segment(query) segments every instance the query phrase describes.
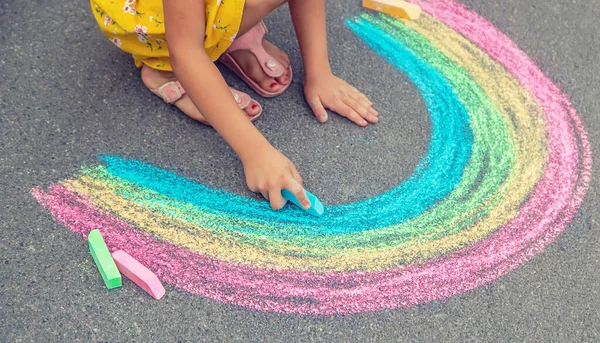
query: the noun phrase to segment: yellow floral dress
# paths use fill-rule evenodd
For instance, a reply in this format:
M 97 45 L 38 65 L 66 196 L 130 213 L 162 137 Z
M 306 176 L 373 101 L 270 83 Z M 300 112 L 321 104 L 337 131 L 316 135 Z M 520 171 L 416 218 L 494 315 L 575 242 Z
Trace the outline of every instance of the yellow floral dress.
M 162 0 L 90 0 L 94 16 L 103 33 L 117 46 L 124 51 L 132 54 L 135 63 L 139 68 L 144 64 L 156 69 L 172 71 L 167 42 L 165 36 L 165 30 Z M 207 54 L 213 61 L 218 59 L 232 43 L 238 33 L 242 18 L 245 0 L 206 0 L 206 34 L 204 43 Z

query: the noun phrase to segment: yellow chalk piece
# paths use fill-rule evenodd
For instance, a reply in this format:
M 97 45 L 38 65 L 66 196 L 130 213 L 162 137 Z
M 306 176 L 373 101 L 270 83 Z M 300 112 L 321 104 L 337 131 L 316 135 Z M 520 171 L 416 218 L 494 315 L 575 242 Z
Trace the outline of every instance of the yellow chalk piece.
M 363 0 L 363 7 L 369 9 L 384 13 L 396 17 L 404 19 L 415 20 L 419 18 L 422 11 L 420 6 L 403 1 L 399 0 Z

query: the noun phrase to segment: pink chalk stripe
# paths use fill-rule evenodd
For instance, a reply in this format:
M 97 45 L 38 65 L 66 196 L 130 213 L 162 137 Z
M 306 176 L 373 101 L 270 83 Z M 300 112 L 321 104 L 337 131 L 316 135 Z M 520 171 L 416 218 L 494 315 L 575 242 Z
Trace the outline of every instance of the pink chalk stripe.
M 137 258 L 146 264 L 157 268 L 157 273 L 167 282 L 189 291 L 222 301 L 256 309 L 285 312 L 324 314 L 328 313 L 351 312 L 408 306 L 427 301 L 434 300 L 419 291 L 436 289 L 437 298 L 442 298 L 477 287 L 481 283 L 498 277 L 500 273 L 489 274 L 487 278 L 474 270 L 474 279 L 452 277 L 457 270 L 471 274 L 472 264 L 446 263 L 447 270 L 439 269 L 419 270 L 419 266 L 411 266 L 404 271 L 394 270 L 378 273 L 349 273 L 321 274 L 265 271 L 227 264 L 200 256 L 186 249 L 179 248 L 171 244 L 158 241 L 132 228 L 107 214 L 92 208 L 84 199 L 69 192 L 61 186 L 52 186 L 49 194 L 33 191 L 38 200 L 51 211 L 54 216 L 72 230 L 83 235 L 95 228 L 101 228 L 109 246 L 117 245 L 121 248 L 133 249 L 138 254 Z M 314 298 L 323 292 L 329 293 L 329 301 L 319 296 L 318 303 L 311 306 L 288 304 L 289 297 Z M 376 289 L 388 300 L 377 304 L 365 303 L 372 289 Z M 269 296 L 277 300 L 261 299 L 256 297 Z M 332 281 L 340 285 L 336 287 L 329 286 Z M 440 273 L 451 278 L 440 278 Z M 399 298 L 390 299 L 392 293 Z M 356 290 L 358 284 L 363 290 Z M 285 294 L 289 287 L 290 294 Z

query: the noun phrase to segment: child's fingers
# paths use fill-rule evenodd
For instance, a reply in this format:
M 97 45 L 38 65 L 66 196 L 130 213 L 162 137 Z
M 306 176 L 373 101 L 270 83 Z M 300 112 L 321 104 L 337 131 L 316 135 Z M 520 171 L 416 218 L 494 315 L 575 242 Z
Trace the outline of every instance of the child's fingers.
M 302 178 L 296 168 L 292 163 L 290 166 L 290 168 L 291 172 L 295 180 L 303 187 L 304 187 L 303 181 Z
M 372 103 L 361 93 L 357 91 L 353 90 L 351 90 L 348 94 L 349 97 L 356 101 L 363 107 L 368 110 L 372 109 Z
M 311 205 L 309 200 L 304 189 L 300 184 L 300 183 L 295 180 L 296 179 L 291 179 L 291 178 L 287 180 L 285 188 L 294 194 L 294 195 L 298 201 L 304 208 L 308 209 Z
M 374 116 L 378 116 L 379 114 L 372 106 L 373 104 L 366 96 L 355 88 L 356 87 L 351 86 L 349 91 L 348 94 L 349 97 L 356 101 L 369 111 L 369 113 Z
M 266 191 L 260 190 L 259 193 L 268 201 L 270 201 L 269 196 L 269 195 L 268 191 Z
M 367 107 L 370 113 L 376 116 L 380 115 L 379 114 L 372 106 L 373 104 L 366 96 L 361 93 L 360 92 L 359 98 L 361 103 L 367 103 L 370 105 Z
M 368 103 L 372 106 L 373 104 L 368 98 L 367 96 L 366 96 L 361 92 L 357 89 L 355 87 L 351 86 L 351 93 L 354 94 L 362 100 L 366 101 Z
M 332 107 L 331 109 L 355 123 L 360 126 L 365 126 L 369 124 L 355 111 L 349 106 L 342 101 L 343 100 L 338 99 L 336 102 L 336 106 Z
M 286 203 L 286 201 L 282 196 L 280 187 L 273 187 L 268 191 L 269 199 L 271 206 L 274 210 L 278 210 L 284 207 Z
M 307 101 L 309 106 L 318 120 L 322 123 L 326 122 L 327 120 L 327 113 L 321 102 L 320 98 L 318 96 L 314 96 L 314 97 L 307 98 Z
M 346 97 L 343 101 L 363 118 L 372 123 L 374 123 L 378 121 L 378 117 L 372 114 L 368 109 L 368 108 L 363 107 L 359 102 L 355 100 L 350 97 Z

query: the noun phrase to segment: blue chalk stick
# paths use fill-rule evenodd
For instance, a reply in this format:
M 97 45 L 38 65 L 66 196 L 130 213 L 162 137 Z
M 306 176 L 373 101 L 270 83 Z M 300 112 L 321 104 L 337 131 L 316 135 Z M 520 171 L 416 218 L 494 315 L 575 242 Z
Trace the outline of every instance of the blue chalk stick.
M 293 193 L 286 189 L 283 189 L 281 193 L 284 198 L 289 201 L 293 203 L 302 209 L 311 214 L 315 216 L 321 216 L 324 212 L 324 207 L 320 200 L 315 196 L 311 193 L 305 190 L 307 196 L 311 204 L 311 207 L 307 209 L 304 208 L 298 200 Z

